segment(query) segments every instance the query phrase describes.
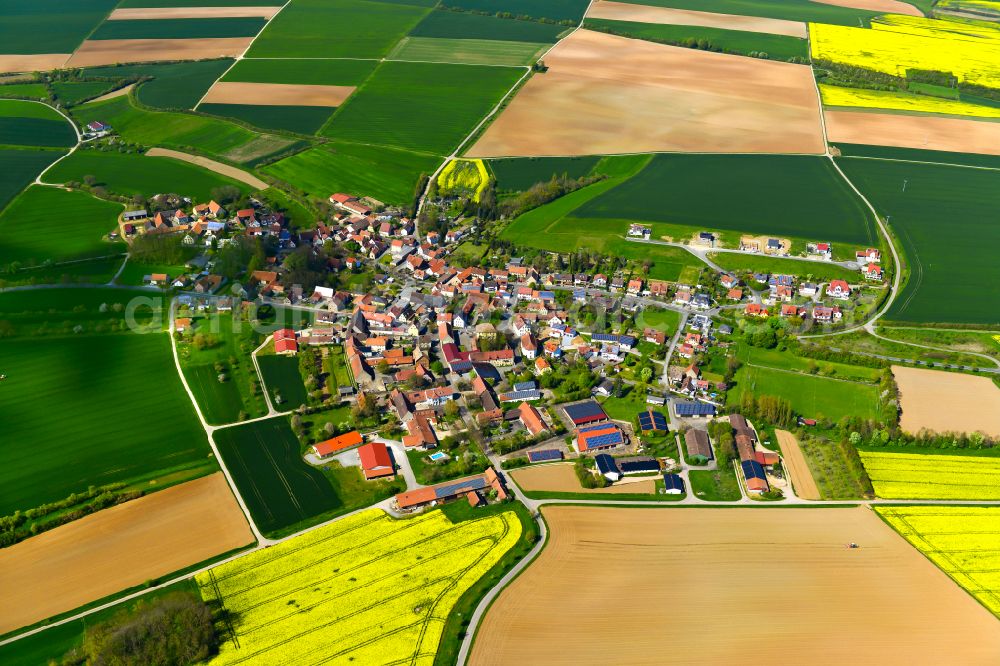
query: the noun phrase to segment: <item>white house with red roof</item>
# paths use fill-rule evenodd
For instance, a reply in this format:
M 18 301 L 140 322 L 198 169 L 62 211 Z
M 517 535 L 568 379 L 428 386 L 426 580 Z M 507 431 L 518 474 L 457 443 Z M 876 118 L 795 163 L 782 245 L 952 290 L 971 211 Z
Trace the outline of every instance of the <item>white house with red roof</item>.
M 832 280 L 827 287 L 826 292 L 827 295 L 841 300 L 846 300 L 850 298 L 852 291 L 850 286 L 845 280 Z

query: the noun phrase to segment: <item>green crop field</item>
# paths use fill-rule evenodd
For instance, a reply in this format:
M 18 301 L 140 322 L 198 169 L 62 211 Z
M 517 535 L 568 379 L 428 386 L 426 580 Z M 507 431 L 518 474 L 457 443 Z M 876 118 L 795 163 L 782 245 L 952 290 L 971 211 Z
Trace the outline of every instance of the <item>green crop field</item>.
M 296 408 L 306 403 L 307 393 L 299 369 L 299 363 L 296 357 L 281 356 L 272 354 L 268 355 L 260 354 L 257 359 L 264 382 L 276 407 L 283 410 Z M 280 394 L 281 400 L 276 399 Z
M 76 143 L 76 135 L 68 121 L 51 107 L 35 102 L 16 100 L 0 100 L 0 145 L 20 146 L 69 147 Z
M 145 39 L 183 39 L 253 37 L 266 25 L 266 20 L 259 17 L 240 17 L 236 18 L 196 18 L 120 20 L 106 21 L 87 39 L 98 40 Z
M 264 129 L 286 130 L 303 134 L 314 134 L 326 121 L 334 111 L 335 107 L 233 104 L 203 103 L 198 106 L 198 111 L 218 116 L 236 119 Z
M 222 77 L 222 81 L 296 84 L 307 85 L 359 85 L 368 77 L 378 64 L 378 60 L 334 60 L 290 59 L 270 60 L 253 58 L 240 60 Z
M 139 101 L 144 105 L 158 109 L 172 109 L 176 110 L 193 108 L 218 77 L 232 65 L 233 59 L 213 59 L 200 61 L 157 64 L 136 64 L 90 68 L 83 70 L 86 76 L 109 78 L 154 77 L 140 84 L 135 92 Z
M 15 273 L 0 277 L 0 286 L 10 286 L 40 284 L 61 284 L 65 285 L 80 284 L 106 284 L 110 281 L 124 261 L 124 246 L 120 256 L 50 266 L 30 267 L 25 267 Z
M 436 38 L 457 38 L 546 43 L 555 43 L 562 32 L 566 31 L 568 27 L 543 23 L 460 12 L 436 10 L 426 16 L 408 35 L 415 37 Z
M 378 58 L 386 55 L 401 37 L 407 33 L 429 12 L 431 8 L 396 2 L 379 2 L 368 0 L 293 0 L 290 4 L 276 16 L 254 42 L 247 55 L 252 58 L 265 57 L 309 58 L 314 57 Z
M 73 0 L 72 4 L 61 0 L 5 0 L 0 6 L 0 53 L 27 54 L 72 53 L 93 29 L 97 27 L 117 4 L 117 0 Z
M 48 90 L 44 83 L 35 83 L 25 82 L 0 85 L 0 98 L 17 98 L 22 97 L 27 98 L 44 99 L 48 97 Z
M 444 155 L 454 150 L 468 134 L 522 76 L 523 71 L 516 68 L 428 63 L 384 62 L 371 77 L 333 117 L 320 133 L 335 139 L 394 146 Z
M 235 422 L 239 420 L 243 405 L 239 389 L 233 381 L 219 382 L 219 374 L 212 365 L 202 365 L 183 369 L 186 379 L 197 400 L 206 421 L 212 424 L 223 424 Z
M 877 385 L 810 375 L 801 372 L 763 366 L 744 364 L 736 373 L 734 386 L 727 394 L 727 405 L 738 407 L 744 392 L 749 392 L 756 396 L 767 395 L 780 397 L 789 401 L 794 412 L 808 418 L 826 418 L 836 421 L 847 415 L 876 420 L 879 416 L 877 412 Z
M 518 16 L 526 16 L 534 18 L 546 18 L 559 21 L 579 22 L 588 6 L 588 0 L 548 0 L 542 4 L 535 0 L 446 0 L 441 6 L 458 8 L 476 12 L 486 12 L 492 14 L 499 12 L 508 13 Z
M 473 64 L 484 64 L 510 66 L 525 66 L 531 64 L 551 44 L 526 42 L 479 39 L 456 39 L 421 37 L 403 37 L 389 56 L 389 60 L 407 60 Z
M 213 437 L 258 528 L 266 535 L 277 536 L 318 523 L 345 512 L 375 503 L 399 490 L 401 484 L 389 482 L 365 482 L 358 468 L 322 470 L 303 461 L 299 442 L 292 431 L 287 418 L 278 417 L 216 431 Z
M 877 239 L 870 213 L 827 159 L 822 157 L 775 155 L 700 155 L 662 154 L 654 157 L 647 167 L 623 184 L 580 207 L 575 213 L 576 217 L 619 221 L 638 221 L 679 225 L 687 229 L 726 230 L 863 245 L 874 243 Z
M 593 172 L 605 174 L 609 177 L 519 216 L 502 232 L 501 237 L 518 245 L 565 253 L 586 249 L 610 256 L 619 256 L 638 263 L 650 262 L 648 278 L 676 281 L 686 266 L 704 267 L 702 263 L 684 249 L 674 247 L 630 242 L 623 238 L 628 226 L 626 222 L 610 224 L 606 221 L 584 220 L 572 217 L 577 209 L 623 183 L 647 166 L 651 158 L 648 154 L 604 158 L 593 168 Z
M 5 149 L 0 149 L 0 211 L 40 173 L 50 164 L 63 155 L 65 151 L 57 150 Z
M 85 193 L 33 185 L 17 197 L 0 215 L 0 265 L 20 262 L 29 265 L 48 261 L 67 261 L 111 254 L 122 251 L 123 245 L 101 241 L 104 235 L 117 228 L 117 217 L 123 207 L 119 204 L 97 199 Z
M 169 192 L 189 197 L 196 202 L 205 202 L 211 197 L 211 189 L 227 185 L 236 187 L 245 192 L 249 189 L 247 185 L 195 165 L 166 157 L 153 157 L 133 153 L 127 154 L 94 150 L 79 150 L 61 161 L 45 174 L 45 182 L 51 183 L 82 182 L 85 175 L 93 175 L 96 179 L 96 183 L 113 193 L 130 196 L 140 194 L 148 197 L 160 193 Z
M 523 191 L 540 182 L 547 182 L 554 176 L 566 175 L 570 178 L 578 178 L 589 174 L 601 158 L 597 156 L 558 158 L 547 157 L 531 158 L 510 158 L 489 160 L 488 164 L 496 179 L 498 191 Z
M 599 19 L 587 19 L 583 27 L 588 29 L 665 44 L 686 45 L 692 41 L 707 41 L 711 49 L 739 55 L 749 55 L 753 53 L 764 53 L 769 59 L 788 61 L 794 59 L 809 60 L 808 45 L 805 39 L 782 35 L 777 35 L 755 32 L 693 26 L 671 25 Z
M 718 13 L 761 17 L 852 26 L 857 27 L 860 21 L 865 26 L 869 25 L 871 18 L 882 13 L 825 4 L 808 0 L 635 0 L 636 4 Z
M 5 490 L 0 497 L 0 515 L 61 499 L 91 486 L 123 481 L 142 489 L 181 473 L 191 476 L 216 469 L 205 436 L 196 419 L 193 407 L 183 390 L 172 361 L 168 336 L 161 334 L 126 334 L 9 340 L 0 347 L 0 366 L 7 377 L 0 385 L 0 417 L 4 425 L 5 446 L 0 449 L 0 476 Z
M 358 195 L 369 195 L 388 204 L 405 205 L 412 201 L 416 184 L 421 173 L 431 174 L 438 165 L 440 158 L 390 148 L 333 142 L 307 150 L 264 167 L 262 171 L 291 184 L 315 196 L 326 197 L 332 192 L 341 191 Z
M 941 322 L 987 324 L 1000 322 L 1000 291 L 994 288 L 986 277 L 994 264 L 993 249 L 1000 240 L 1000 225 L 993 223 L 1000 205 L 1000 172 L 970 168 L 861 159 L 839 159 L 846 174 L 889 222 L 890 227 L 902 244 L 909 272 L 908 281 L 886 316 L 892 320 L 912 322 Z
M 859 157 L 876 158 L 888 160 L 905 160 L 923 162 L 982 167 L 1000 169 L 1000 156 L 980 154 L 962 153 L 917 149 L 862 145 L 858 144 L 835 144 L 844 157 Z
M 860 278 L 859 271 L 853 271 L 831 263 L 772 257 L 755 254 L 742 254 L 727 252 L 709 252 L 708 258 L 725 270 L 735 272 L 774 273 L 793 275 L 816 281 L 828 281 L 834 279 L 841 279 L 851 282 L 857 282 Z
M 249 6 L 275 6 L 276 0 L 123 0 L 117 5 L 124 8 L 137 7 L 147 8 L 148 7 L 225 7 L 234 6 L 238 7 Z
M 249 163 L 265 156 L 284 151 L 296 142 L 290 138 L 262 135 L 244 127 L 221 119 L 182 113 L 144 111 L 134 107 L 126 95 L 101 102 L 75 107 L 72 112 L 78 122 L 85 124 L 96 119 L 108 123 L 122 136 L 130 141 L 148 146 L 161 146 L 182 151 L 195 151 L 242 163 Z
M 52 90 L 63 106 L 72 106 L 79 103 L 99 96 L 117 87 L 114 82 L 106 81 L 56 81 L 51 84 Z

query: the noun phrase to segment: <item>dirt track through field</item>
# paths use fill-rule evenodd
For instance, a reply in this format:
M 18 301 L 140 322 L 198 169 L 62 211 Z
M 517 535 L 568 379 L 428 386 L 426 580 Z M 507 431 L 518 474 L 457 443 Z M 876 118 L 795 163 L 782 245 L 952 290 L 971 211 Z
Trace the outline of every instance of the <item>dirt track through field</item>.
M 471 654 L 470 664 L 735 664 L 755 660 L 785 664 L 1000 664 L 1000 623 L 867 508 L 819 509 L 651 509 L 550 506 L 542 509 L 551 535 L 542 553 L 494 602 L 481 624 Z M 854 540 L 859 549 L 845 547 Z
M 923 16 L 922 12 L 914 6 L 899 0 L 811 0 L 817 3 L 850 8 L 872 11 L 917 16 Z
M 785 20 L 744 16 L 632 4 L 607 0 L 600 0 L 593 4 L 586 16 L 590 18 L 648 23 L 706 27 L 782 35 L 800 38 L 807 38 L 806 23 Z
M 93 99 L 89 102 L 97 102 L 115 98 L 126 95 L 137 85 L 133 83 Z
M 0 54 L 0 73 L 42 71 L 46 71 L 63 67 L 72 54 L 34 54 L 30 55 L 8 54 Z
M 338 107 L 356 90 L 354 86 L 284 84 L 274 83 L 217 82 L 209 89 L 201 103 L 272 105 Z
M 961 432 L 970 433 L 981 431 L 994 437 L 1000 437 L 1000 389 L 988 377 L 898 366 L 892 366 L 892 371 L 899 389 L 901 413 L 900 426 L 904 431 L 915 434 L 924 429 L 936 432 Z
M 0 607 L 0 633 L 19 628 L 189 566 L 253 542 L 249 527 L 221 471 L 94 514 L 0 550 L 0 585 L 5 601 Z
M 513 478 L 522 489 L 529 492 L 538 491 L 588 493 L 603 494 L 651 494 L 655 492 L 655 480 L 651 478 L 635 479 L 625 479 L 607 488 L 587 489 L 582 487 L 577 477 L 572 464 L 546 464 L 517 469 L 510 472 Z
M 810 500 L 820 500 L 820 493 L 796 437 L 792 433 L 776 428 L 775 432 L 784 462 L 792 481 L 795 495 L 800 498 Z
M 550 70 L 533 76 L 468 153 L 473 157 L 585 155 L 665 151 L 823 153 L 825 146 L 820 125 L 819 106 L 810 67 L 806 66 L 663 45 L 580 29 L 558 44 L 543 60 Z
M 826 110 L 825 115 L 829 141 L 932 150 L 1000 155 L 1000 122 L 994 122 L 923 115 L 909 115 L 858 111 Z
M 252 41 L 254 37 L 238 37 L 234 38 L 94 40 L 85 41 L 70 58 L 67 67 L 83 67 L 127 63 L 179 60 L 195 60 L 222 57 L 237 57 L 243 54 Z
M 141 20 L 174 19 L 227 18 L 250 17 L 272 18 L 281 8 L 280 6 L 233 6 L 229 7 L 153 7 L 117 8 L 109 15 L 108 20 Z
M 161 156 L 168 157 L 197 165 L 212 171 L 245 183 L 258 190 L 268 189 L 268 184 L 248 172 L 207 158 L 162 148 L 153 148 L 147 151 L 146 155 L 153 157 Z

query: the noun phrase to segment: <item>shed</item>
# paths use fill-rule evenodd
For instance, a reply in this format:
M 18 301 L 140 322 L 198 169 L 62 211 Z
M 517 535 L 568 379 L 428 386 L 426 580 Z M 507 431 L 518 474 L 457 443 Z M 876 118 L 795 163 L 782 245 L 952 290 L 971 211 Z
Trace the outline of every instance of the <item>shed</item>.
M 664 489 L 665 494 L 682 494 L 685 492 L 683 479 L 679 474 L 663 473 Z
M 608 420 L 608 416 L 599 403 L 592 400 L 582 402 L 565 406 L 564 410 L 572 422 L 577 426 Z
M 613 482 L 617 481 L 621 478 L 622 473 L 613 457 L 607 454 L 598 454 L 595 458 L 595 462 L 598 470 L 604 477 Z
M 698 429 L 689 429 L 685 434 L 685 441 L 688 454 L 689 457 L 700 456 L 709 459 L 713 459 L 713 453 L 709 437 L 706 431 Z

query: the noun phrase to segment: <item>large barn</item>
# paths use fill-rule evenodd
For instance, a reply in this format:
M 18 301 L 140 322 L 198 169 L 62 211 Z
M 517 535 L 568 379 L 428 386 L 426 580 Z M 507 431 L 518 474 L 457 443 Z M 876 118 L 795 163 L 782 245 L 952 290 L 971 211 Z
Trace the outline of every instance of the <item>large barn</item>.
M 582 402 L 565 406 L 564 409 L 567 415 L 575 426 L 579 427 L 584 425 L 606 421 L 608 420 L 608 416 L 599 403 L 592 400 Z

